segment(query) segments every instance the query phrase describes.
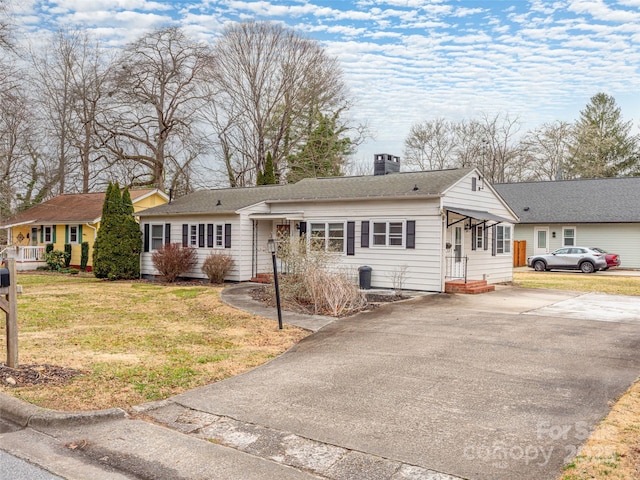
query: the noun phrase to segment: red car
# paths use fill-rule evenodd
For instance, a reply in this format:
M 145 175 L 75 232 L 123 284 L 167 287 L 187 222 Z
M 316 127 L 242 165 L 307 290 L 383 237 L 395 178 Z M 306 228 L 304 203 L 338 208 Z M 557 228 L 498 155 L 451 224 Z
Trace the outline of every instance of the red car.
M 611 267 L 616 267 L 620 265 L 621 264 L 621 260 L 619 255 L 617 254 L 609 253 L 605 251 L 602 249 L 596 247 L 592 247 L 592 249 L 606 255 L 605 256 L 607 265 L 608 266 L 602 270 L 605 270 Z

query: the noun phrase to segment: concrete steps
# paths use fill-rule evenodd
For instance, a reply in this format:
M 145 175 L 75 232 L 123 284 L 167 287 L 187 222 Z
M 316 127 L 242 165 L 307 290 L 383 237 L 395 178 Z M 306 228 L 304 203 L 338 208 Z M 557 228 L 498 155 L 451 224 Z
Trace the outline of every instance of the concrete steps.
M 488 285 L 486 280 L 472 280 L 465 283 L 464 280 L 453 280 L 451 281 L 445 282 L 445 293 L 475 294 L 487 293 L 495 290 L 495 285 Z

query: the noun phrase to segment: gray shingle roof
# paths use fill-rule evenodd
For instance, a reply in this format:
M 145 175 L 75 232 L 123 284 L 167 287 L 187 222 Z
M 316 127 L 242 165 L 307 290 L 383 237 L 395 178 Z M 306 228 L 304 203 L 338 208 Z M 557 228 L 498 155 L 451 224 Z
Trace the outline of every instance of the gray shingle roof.
M 204 190 L 189 194 L 174 200 L 169 204 L 148 209 L 139 214 L 144 217 L 152 216 L 198 214 L 216 214 L 233 213 L 239 209 L 265 201 L 283 201 L 288 200 L 299 201 L 368 198 L 401 197 L 412 197 L 443 194 L 447 189 L 469 173 L 473 169 L 452 169 L 450 170 L 396 173 L 382 176 L 333 177 L 304 179 L 295 184 L 253 187 Z
M 520 223 L 615 223 L 640 222 L 640 177 L 625 177 L 621 178 L 588 179 L 542 182 L 496 184 L 492 185 L 520 218 Z

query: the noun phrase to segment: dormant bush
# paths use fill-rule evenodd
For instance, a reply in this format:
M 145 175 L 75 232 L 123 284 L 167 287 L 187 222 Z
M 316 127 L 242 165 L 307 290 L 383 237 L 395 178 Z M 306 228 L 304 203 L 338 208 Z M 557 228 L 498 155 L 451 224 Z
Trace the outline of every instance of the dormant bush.
M 336 267 L 334 257 L 329 253 L 322 250 L 309 250 L 305 237 L 293 238 L 280 238 L 278 256 L 280 258 L 284 274 L 279 277 L 282 302 L 311 308 L 315 314 L 327 314 L 335 316 L 343 315 L 360 310 L 366 303 L 366 299 L 347 273 L 341 271 Z
M 230 254 L 219 252 L 212 252 L 205 260 L 201 268 L 202 272 L 206 274 L 209 279 L 210 283 L 220 284 L 224 282 L 224 279 L 233 268 L 235 263 Z
M 190 247 L 184 247 L 180 244 L 176 243 L 171 243 L 162 246 L 155 251 L 152 255 L 152 260 L 155 267 L 165 281 L 171 283 L 175 281 L 180 275 L 193 269 L 197 263 L 197 253 L 195 249 Z

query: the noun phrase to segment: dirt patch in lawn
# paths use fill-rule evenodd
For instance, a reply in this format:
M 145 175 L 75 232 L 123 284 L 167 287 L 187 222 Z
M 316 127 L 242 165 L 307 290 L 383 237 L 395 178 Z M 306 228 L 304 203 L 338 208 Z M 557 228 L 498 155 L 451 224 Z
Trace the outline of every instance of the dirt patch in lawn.
M 281 354 L 310 332 L 287 325 L 279 332 L 277 322 L 233 309 L 220 302 L 221 287 L 198 283 L 188 283 L 169 285 L 145 282 L 118 282 L 98 281 L 91 277 L 30 273 L 20 273 L 17 281 L 24 287 L 18 301 L 19 369 L 8 369 L 5 364 L 0 371 L 0 391 L 47 408 L 70 411 L 118 407 L 126 409 L 148 401 L 158 400 L 247 371 Z M 5 335 L 4 322 L 0 322 L 0 338 Z M 0 347 L 0 360 L 6 359 L 6 350 Z
M 15 388 L 21 387 L 50 384 L 60 384 L 69 380 L 82 374 L 82 372 L 74 369 L 45 364 L 39 364 L 19 365 L 15 368 L 8 367 L 4 364 L 0 364 L 0 384 Z

